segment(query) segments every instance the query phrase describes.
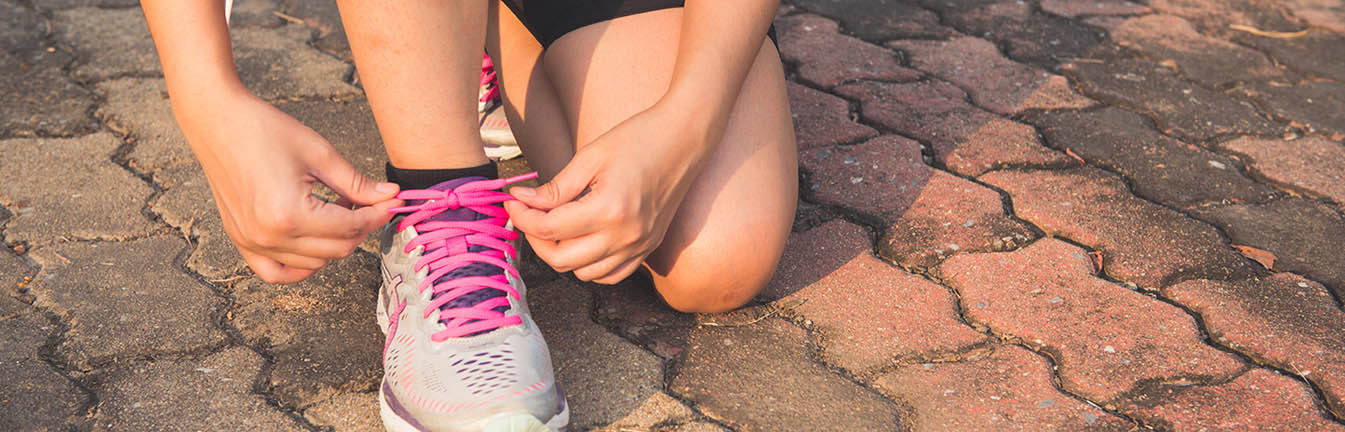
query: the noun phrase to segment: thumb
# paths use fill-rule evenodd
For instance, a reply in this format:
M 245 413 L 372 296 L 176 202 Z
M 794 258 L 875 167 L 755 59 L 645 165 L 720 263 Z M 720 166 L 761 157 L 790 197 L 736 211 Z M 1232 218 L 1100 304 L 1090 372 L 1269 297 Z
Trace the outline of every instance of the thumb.
M 360 173 L 336 151 L 332 150 L 313 161 L 310 167 L 311 174 L 321 182 L 349 202 L 360 205 L 371 205 L 394 198 L 399 190 L 397 184 L 382 182 L 376 182 Z
M 578 158 L 576 158 L 551 180 L 535 189 L 521 186 L 515 186 L 509 191 L 517 200 L 531 208 L 543 210 L 551 210 L 573 200 L 583 193 L 592 182 L 594 174 L 592 170 L 583 165 L 578 164 Z

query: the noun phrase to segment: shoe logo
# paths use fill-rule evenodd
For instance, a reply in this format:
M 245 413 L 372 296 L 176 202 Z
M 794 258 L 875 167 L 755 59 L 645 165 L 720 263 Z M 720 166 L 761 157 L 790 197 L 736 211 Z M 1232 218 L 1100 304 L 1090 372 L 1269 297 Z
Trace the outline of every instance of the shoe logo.
M 383 288 L 384 290 L 383 297 L 385 304 L 382 305 L 385 311 L 388 320 L 388 324 L 384 352 L 386 353 L 396 334 L 401 314 L 405 308 L 407 303 L 398 296 L 399 289 L 402 283 L 402 277 L 400 274 L 390 277 L 388 270 L 381 266 L 384 280 Z

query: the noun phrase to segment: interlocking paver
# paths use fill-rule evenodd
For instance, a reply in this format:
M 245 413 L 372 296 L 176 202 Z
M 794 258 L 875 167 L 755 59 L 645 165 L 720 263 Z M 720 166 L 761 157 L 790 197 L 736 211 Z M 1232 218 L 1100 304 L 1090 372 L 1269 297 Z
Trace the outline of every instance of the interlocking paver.
M 361 173 L 370 178 L 381 179 L 385 176 L 384 164 L 388 161 L 369 104 L 363 99 L 339 101 L 304 101 L 277 104 L 277 107 L 317 132 L 327 140 Z
M 1136 386 L 1149 382 L 1175 382 L 1230 378 L 1246 366 L 1235 357 L 1203 344 L 1195 320 L 1178 308 L 1095 276 L 1092 262 L 1079 247 L 1054 239 L 1043 239 L 1017 252 L 956 255 L 939 267 L 939 275 L 958 292 L 966 319 L 990 327 L 996 334 L 1009 335 L 1049 353 L 1056 361 L 1062 389 L 1102 403 L 1121 399 Z
M 884 136 L 859 145 L 826 147 L 808 151 L 801 155 L 800 165 L 811 173 L 807 187 L 812 198 L 822 203 L 848 207 L 876 217 L 888 226 L 878 247 L 881 254 L 899 264 L 910 268 L 925 268 L 959 251 L 995 250 L 1006 248 L 1004 238 L 1009 237 L 1012 243 L 1018 243 L 1034 236 L 1028 227 L 1006 215 L 1000 195 L 989 188 L 932 168 L 923 163 L 918 142 L 895 136 Z
M 1345 254 L 1340 254 L 1340 245 L 1345 244 L 1345 218 L 1329 207 L 1310 201 L 1295 199 L 1286 199 L 1262 205 L 1247 204 L 1216 207 L 1201 210 L 1197 215 L 1224 230 L 1234 244 L 1251 246 L 1274 253 L 1276 259 L 1272 269 L 1279 271 L 1288 271 L 1306 275 L 1324 283 L 1341 298 L 1345 298 Z
M 1345 5 L 1335 2 L 1324 0 L 1286 0 L 1282 4 L 1291 11 L 1294 16 L 1305 21 L 1310 25 L 1324 28 L 1339 34 L 1345 34 Z
M 934 148 L 935 160 L 955 173 L 971 176 L 975 176 L 997 167 L 1059 165 L 1071 162 L 1068 157 L 1041 145 L 1036 132 L 1031 127 L 993 114 L 966 103 L 967 94 L 951 84 L 940 81 L 924 81 L 900 84 L 865 81 L 837 87 L 836 92 L 861 101 L 861 110 L 864 118 L 882 127 L 931 143 Z
M 1013 114 L 1029 109 L 1047 109 L 1080 108 L 1092 105 L 1094 102 L 1074 92 L 1065 78 L 1003 57 L 993 43 L 976 37 L 965 36 L 945 41 L 928 41 L 912 40 L 894 41 L 887 44 L 907 53 L 913 66 L 957 85 L 968 93 L 977 105 L 1000 114 Z
M 537 322 L 548 342 L 557 380 L 565 391 L 571 408 L 571 427 L 578 428 L 607 424 L 620 419 L 635 411 L 662 388 L 663 370 L 661 360 L 652 354 L 620 338 L 594 322 L 589 313 L 593 303 L 589 289 L 561 279 L 531 289 L 528 294 Z
M 231 30 L 231 36 L 235 45 L 234 55 L 241 80 L 253 92 L 264 99 L 353 97 L 360 91 L 344 81 L 353 69 L 350 65 L 324 54 L 308 45 L 311 33 L 308 28 L 296 25 L 288 25 L 275 29 L 248 27 Z
M 843 32 L 865 40 L 877 42 L 902 38 L 936 38 L 952 36 L 957 33 L 950 28 L 941 25 L 939 17 L 930 11 L 900 0 L 875 0 L 858 2 L 846 0 L 791 0 L 798 7 L 835 19 L 841 23 Z
M 1233 40 L 1257 48 L 1265 52 L 1278 62 L 1289 66 L 1292 70 L 1338 81 L 1345 81 L 1345 68 L 1341 68 L 1340 64 L 1345 64 L 1345 35 L 1313 30 L 1302 36 L 1291 38 L 1270 38 L 1251 35 L 1239 35 Z
M 1237 24 L 1269 31 L 1290 32 L 1298 31 L 1303 27 L 1297 23 L 1282 10 L 1280 6 L 1288 2 L 1273 2 L 1266 0 L 1150 0 L 1147 5 L 1159 12 L 1182 17 L 1192 22 L 1203 34 L 1224 38 L 1241 33 L 1228 25 Z M 1306 0 L 1303 2 L 1312 2 L 1317 0 Z
M 1196 143 L 1221 134 L 1278 135 L 1278 128 L 1255 109 L 1250 102 L 1183 80 L 1177 76 L 1177 72 L 1156 63 L 1142 60 L 1109 58 L 1104 60 L 1074 62 L 1061 67 L 1088 96 L 1107 102 L 1116 102 L 1119 106 L 1134 109 L 1155 119 L 1160 129 L 1185 141 Z
M 1335 142 L 1316 137 L 1307 137 L 1291 140 L 1242 137 L 1220 144 L 1220 148 L 1243 155 L 1250 169 L 1272 181 L 1287 185 L 1311 195 L 1330 199 L 1345 206 L 1345 143 Z
M 380 283 L 377 259 L 365 253 L 357 253 L 348 258 L 336 261 L 301 283 L 282 286 L 266 284 L 252 277 L 233 284 L 230 291 L 236 301 L 229 313 L 230 323 L 237 328 L 248 342 L 261 346 L 272 355 L 274 363 L 270 371 L 269 390 L 285 405 L 303 408 L 343 393 L 375 390 L 382 376 L 379 369 L 384 339 L 376 324 L 374 315 L 377 291 Z
M 1012 0 L 957 2 L 941 0 L 924 0 L 926 6 L 943 10 L 945 18 L 952 26 L 970 35 L 986 38 L 1005 46 L 1005 52 L 1009 58 L 1030 63 L 1050 69 L 1073 58 L 1080 57 L 1103 39 L 1103 35 L 1093 28 L 1068 20 L 1036 11 L 1031 3 Z
M 304 415 L 306 419 L 316 425 L 329 426 L 338 432 L 379 432 L 384 431 L 379 412 L 378 392 L 370 392 L 337 394 L 329 400 L 320 402 L 304 410 Z
M 856 122 L 852 119 L 848 102 L 838 97 L 796 83 L 790 82 L 787 87 L 798 149 L 803 150 L 821 146 L 850 143 L 859 140 L 875 136 L 879 133 L 872 128 Z
M 0 389 L 0 430 L 69 430 L 71 423 L 78 423 L 89 398 L 79 388 L 50 368 L 42 358 L 39 350 L 55 332 L 56 326 L 34 308 L 0 292 L 0 311 L 16 311 L 0 313 L 0 365 L 0 377 L 4 377 L 5 383 Z M 9 267 L 18 259 L 6 254 L 0 256 L 0 266 Z M 6 267 L 5 282 L 10 282 Z
M 123 78 L 99 83 L 96 87 L 106 101 L 98 108 L 97 113 L 110 127 L 131 137 L 135 145 L 125 158 L 131 168 L 142 173 L 153 174 L 164 169 L 195 164 L 194 156 L 174 118 L 164 79 Z
M 1130 183 L 1136 194 L 1167 205 L 1182 208 L 1221 202 L 1263 202 L 1277 195 L 1274 189 L 1249 179 L 1238 172 L 1236 162 L 1229 157 L 1168 137 L 1154 130 L 1149 120 L 1128 111 L 1109 107 L 1094 110 L 1082 111 L 1053 111 L 1028 116 L 1027 122 L 1037 125 L 1049 145 L 1063 151 L 1067 149 L 1090 164 L 1123 174 Z
M 194 246 L 185 262 L 186 268 L 211 280 L 220 280 L 239 273 L 247 266 L 238 251 L 228 238 L 204 174 L 198 165 L 189 165 L 165 170 L 156 175 L 165 191 L 150 207 L 150 211 L 160 217 L 163 221 L 194 240 Z
M 1162 392 L 1124 408 L 1144 424 L 1164 430 L 1180 431 L 1206 431 L 1214 428 L 1230 430 L 1285 430 L 1342 431 L 1345 427 L 1327 418 L 1317 409 L 1313 395 L 1309 388 L 1296 380 L 1264 369 L 1252 369 L 1238 378 L 1224 384 L 1207 386 L 1177 386 L 1165 387 Z
M 873 384 L 877 389 L 911 408 L 914 413 L 911 422 L 913 431 L 1051 430 L 1085 430 L 1128 431 L 1133 426 L 1129 421 L 1082 402 L 1056 389 L 1052 383 L 1052 369 L 1046 359 L 1018 346 L 1000 346 L 984 357 L 945 363 L 930 363 L 905 365 L 879 377 Z
M 121 142 L 108 133 L 97 133 L 72 139 L 17 139 L 0 141 L 0 170 L 6 180 L 0 183 L 0 201 L 14 216 L 9 220 L 3 233 L 6 242 L 25 242 L 44 243 L 59 239 L 118 239 L 141 235 L 152 229 L 152 225 L 139 211 L 153 190 L 142 181 L 111 162 L 111 155 Z
M 105 8 L 120 8 L 133 7 L 139 4 L 138 0 L 44 0 L 31 2 L 33 7 L 44 11 L 64 9 L 87 6 L 95 6 Z
M 703 327 L 692 330 L 688 352 L 670 387 L 674 393 L 696 404 L 702 413 L 726 423 L 740 431 L 776 431 L 793 429 L 798 425 L 822 425 L 831 430 L 892 430 L 898 427 L 898 412 L 893 403 L 811 361 L 805 331 L 782 320 L 767 319 L 751 325 L 736 327 Z
M 1345 333 L 1345 313 L 1336 305 L 1328 291 L 1320 284 L 1291 273 L 1279 273 L 1267 278 L 1234 282 L 1195 280 L 1165 288 L 1163 294 L 1198 313 L 1213 340 L 1311 381 L 1320 387 L 1337 414 L 1345 412 L 1345 341 L 1339 336 Z
M 834 271 L 803 289 L 781 300 L 784 304 L 798 304 L 792 311 L 809 322 L 817 337 L 823 360 L 856 375 L 899 361 L 934 359 L 964 351 L 975 344 L 985 341 L 988 337 L 959 322 L 955 299 L 946 288 L 882 262 L 869 252 L 858 255 Z
M 595 289 L 596 300 L 594 313 L 596 320 L 624 338 L 636 341 L 651 352 L 665 360 L 677 359 L 685 350 L 688 329 L 697 324 L 696 316 L 677 312 L 665 304 L 647 280 L 642 278 L 632 278 L 616 285 Z
M 1148 15 L 1127 20 L 1110 33 L 1111 39 L 1121 45 L 1141 53 L 1156 61 L 1171 61 L 1184 76 L 1209 86 L 1219 86 L 1234 82 L 1278 78 L 1283 75 L 1264 55 L 1251 49 L 1220 39 L 1202 35 L 1186 20 L 1170 15 Z
M 786 62 L 798 64 L 798 74 L 802 80 L 819 87 L 830 88 L 848 80 L 863 79 L 874 79 L 886 81 L 908 81 L 919 77 L 919 72 L 902 67 L 897 60 L 896 53 L 879 45 L 874 45 L 852 37 L 839 34 L 837 23 L 822 17 L 808 14 L 787 16 L 778 21 L 780 54 Z
M 142 11 L 138 8 L 105 9 L 93 7 L 81 7 L 55 12 L 53 24 L 55 34 L 58 39 L 72 46 L 81 59 L 73 68 L 72 73 L 75 78 L 88 81 L 99 80 L 121 75 L 161 75 L 161 66 Z
M 56 135 L 70 135 L 91 131 L 97 124 L 87 115 L 93 104 L 93 94 L 61 75 L 61 69 L 73 59 L 68 53 L 61 51 L 47 52 L 39 49 L 38 51 L 6 55 L 0 53 L 0 94 L 5 95 L 5 103 L 0 105 L 0 136 L 31 135 L 39 134 Z
M 315 1 L 287 0 L 285 4 L 285 13 L 301 20 L 303 24 L 312 28 L 318 32 L 314 45 L 323 51 L 349 62 L 353 59 L 337 6 L 337 2 L 331 0 Z
M 1326 81 L 1306 81 L 1287 86 L 1280 83 L 1257 83 L 1239 88 L 1234 91 L 1255 99 L 1262 103 L 1271 112 L 1287 120 L 1303 125 L 1310 130 L 1319 131 L 1330 134 L 1336 139 L 1345 139 L 1345 84 Z
M 621 432 L 635 430 L 649 430 L 657 426 L 685 423 L 693 419 L 695 415 L 692 410 L 681 402 L 666 393 L 657 392 L 644 399 L 637 408 L 629 414 L 606 425 L 594 429 L 595 432 Z
M 229 22 L 230 27 L 253 26 L 275 27 L 283 24 L 285 22 L 275 13 L 281 10 L 282 0 L 234 0 L 231 11 Z
M 215 312 L 225 302 L 206 287 L 176 268 L 172 263 L 185 245 L 180 239 L 164 236 L 155 236 L 144 239 L 122 242 L 72 242 L 37 249 L 29 254 L 43 267 L 32 283 L 31 292 L 36 298 L 34 304 L 62 316 L 71 327 L 55 351 L 61 359 L 82 370 L 107 362 L 158 353 L 186 352 L 224 343 L 226 336 L 215 324 Z
M 1124 0 L 1043 0 L 1038 4 L 1044 11 L 1067 18 L 1073 18 L 1083 16 L 1110 15 L 1133 15 L 1149 13 L 1152 9 L 1144 5 Z
M 775 274 L 758 298 L 770 301 L 777 300 L 806 287 L 836 271 L 859 256 L 870 253 L 871 241 L 863 228 L 842 220 L 833 220 L 804 232 L 792 233 L 784 250 Z
M 0 11 L 5 11 L 0 16 L 0 58 L 6 53 L 17 53 L 35 48 L 47 33 L 48 23 L 46 19 L 32 10 L 9 1 L 0 1 Z
M 1214 228 L 1169 209 L 1134 197 L 1117 176 L 1094 169 L 1075 169 L 1058 172 L 1019 172 L 1001 171 L 982 176 L 984 181 L 1005 190 L 1011 195 L 1015 214 L 1039 226 L 1049 234 L 1063 237 L 1102 251 L 1105 275 L 1123 282 L 1132 282 L 1145 289 L 1155 289 L 1182 279 L 1203 278 L 1213 279 L 1244 278 L 1256 272 L 1256 266 L 1233 251 Z
M 281 412 L 270 406 L 261 395 L 253 393 L 254 380 L 261 371 L 265 360 L 259 355 L 242 347 L 234 347 L 197 359 L 163 360 L 129 363 L 99 374 L 97 391 L 101 397 L 93 429 L 99 431 L 142 430 L 216 430 L 223 425 L 240 430 L 301 431 L 305 429 Z

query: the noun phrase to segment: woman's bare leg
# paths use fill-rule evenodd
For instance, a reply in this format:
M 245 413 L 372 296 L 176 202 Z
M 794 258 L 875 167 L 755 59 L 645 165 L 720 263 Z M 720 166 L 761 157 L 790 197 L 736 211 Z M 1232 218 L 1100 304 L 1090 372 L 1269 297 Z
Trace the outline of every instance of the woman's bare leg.
M 569 126 L 568 116 L 560 104 L 554 88 L 542 66 L 543 48 L 511 11 L 497 0 L 490 0 L 486 47 L 495 62 L 506 113 L 512 130 L 530 165 L 537 170 L 543 179 L 549 179 L 559 172 L 574 155 L 574 137 Z
M 782 68 L 773 44 L 767 41 L 759 52 L 733 110 L 724 139 L 694 183 L 660 247 L 645 261 L 658 291 L 672 307 L 689 312 L 712 312 L 733 309 L 749 301 L 771 279 L 792 223 L 797 198 L 797 161 Z M 568 128 L 540 123 L 524 123 L 513 126 L 523 144 L 525 137 L 572 136 L 581 147 L 629 117 L 653 105 L 663 94 L 671 79 L 681 24 L 681 9 L 669 9 L 630 16 L 582 28 L 563 36 L 542 56 L 543 72 L 531 71 L 533 86 L 510 80 L 509 63 L 531 65 L 537 61 L 540 45 L 530 54 L 509 53 L 515 39 L 531 40 L 531 36 L 501 24 L 503 84 L 508 103 L 527 105 L 526 113 L 552 113 L 546 93 L 533 99 L 537 78 L 551 82 L 563 116 L 553 114 L 549 117 L 568 121 Z M 530 161 L 554 173 L 573 153 L 541 149 L 527 153 Z
M 391 163 L 400 169 L 440 169 L 476 166 L 487 162 L 478 130 L 476 103 L 482 49 L 485 39 L 487 0 L 414 1 L 339 0 L 339 7 L 359 73 Z

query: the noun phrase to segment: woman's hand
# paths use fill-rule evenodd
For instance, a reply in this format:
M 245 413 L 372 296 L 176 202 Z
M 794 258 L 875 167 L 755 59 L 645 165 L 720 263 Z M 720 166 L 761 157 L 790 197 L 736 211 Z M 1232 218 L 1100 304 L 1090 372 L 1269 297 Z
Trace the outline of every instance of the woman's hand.
M 524 232 L 537 254 L 559 272 L 572 271 L 579 279 L 608 284 L 616 283 L 633 273 L 650 253 L 659 246 L 708 150 L 706 128 L 695 127 L 681 111 L 660 103 L 626 120 L 578 151 L 568 165 L 549 182 L 536 189 L 515 186 L 510 192 L 518 200 L 505 203 L 515 226 Z
M 401 203 L 393 198 L 399 189 L 394 184 L 374 182 L 359 173 L 324 139 L 311 129 L 267 103 L 243 91 L 174 103 L 174 111 L 180 126 L 203 166 L 227 233 L 253 271 L 269 283 L 291 283 L 305 279 L 331 260 L 348 256 L 369 233 L 391 219 L 388 209 Z M 340 204 L 326 202 L 312 195 L 314 182 L 321 182 L 341 196 Z M 351 204 L 367 206 L 356 209 Z

